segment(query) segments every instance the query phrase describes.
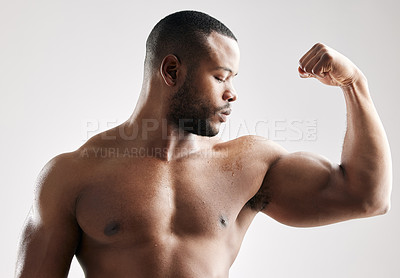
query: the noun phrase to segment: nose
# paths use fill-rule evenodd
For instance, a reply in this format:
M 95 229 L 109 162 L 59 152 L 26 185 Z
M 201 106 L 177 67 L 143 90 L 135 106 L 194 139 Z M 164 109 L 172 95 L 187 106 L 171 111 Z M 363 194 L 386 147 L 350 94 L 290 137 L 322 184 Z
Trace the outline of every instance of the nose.
M 234 88 L 232 87 L 234 86 L 230 86 L 230 87 L 226 89 L 223 95 L 223 100 L 225 101 L 232 102 L 236 100 L 237 98 L 237 94 Z

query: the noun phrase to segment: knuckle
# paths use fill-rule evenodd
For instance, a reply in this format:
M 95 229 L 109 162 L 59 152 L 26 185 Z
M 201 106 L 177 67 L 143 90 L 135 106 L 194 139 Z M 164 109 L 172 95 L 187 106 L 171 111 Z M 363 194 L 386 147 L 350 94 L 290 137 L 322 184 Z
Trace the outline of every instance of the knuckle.
M 333 59 L 333 57 L 331 53 L 327 52 L 325 52 L 322 56 L 322 57 L 325 61 L 329 61 Z

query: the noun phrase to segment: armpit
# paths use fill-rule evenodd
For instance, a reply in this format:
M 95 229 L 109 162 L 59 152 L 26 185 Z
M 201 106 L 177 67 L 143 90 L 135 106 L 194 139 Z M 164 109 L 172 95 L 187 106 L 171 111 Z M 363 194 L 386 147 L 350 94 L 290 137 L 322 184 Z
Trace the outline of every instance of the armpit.
M 253 210 L 257 211 L 258 212 L 264 210 L 270 202 L 271 200 L 271 195 L 269 190 L 265 183 L 263 181 L 263 186 L 261 186 L 259 190 L 246 204 L 246 206 L 248 206 Z

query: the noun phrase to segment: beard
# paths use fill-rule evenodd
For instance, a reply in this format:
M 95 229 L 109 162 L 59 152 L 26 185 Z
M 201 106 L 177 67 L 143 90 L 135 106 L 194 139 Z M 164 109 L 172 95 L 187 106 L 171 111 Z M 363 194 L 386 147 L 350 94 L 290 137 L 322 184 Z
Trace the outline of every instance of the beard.
M 179 127 L 179 129 L 196 135 L 212 137 L 218 134 L 219 128 L 212 124 L 211 117 L 221 110 L 229 107 L 229 105 L 216 109 L 212 106 L 211 102 L 207 99 L 193 86 L 192 77 L 188 74 L 184 82 L 184 83 L 172 97 L 170 101 L 170 109 L 166 119 Z

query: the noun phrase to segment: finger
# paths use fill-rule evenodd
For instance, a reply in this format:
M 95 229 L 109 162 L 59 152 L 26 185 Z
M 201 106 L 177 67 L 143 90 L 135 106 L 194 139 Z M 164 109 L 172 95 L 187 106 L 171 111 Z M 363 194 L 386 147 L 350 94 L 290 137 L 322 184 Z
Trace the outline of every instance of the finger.
M 314 66 L 317 64 L 320 59 L 322 55 L 321 51 L 320 51 L 317 53 L 307 61 L 303 67 L 303 70 L 308 73 L 313 74 L 314 74 L 312 70 L 313 70 Z
M 316 44 L 311 48 L 300 58 L 299 62 L 300 66 L 303 64 L 306 59 L 315 49 L 316 47 L 317 49 L 317 44 Z
M 332 56 L 328 53 L 324 53 L 319 60 L 314 66 L 312 70 L 312 73 L 322 78 L 324 78 L 326 73 L 328 73 L 332 69 L 331 67 L 332 63 L 331 65 Z
M 309 73 L 305 72 L 302 68 L 301 70 L 301 67 L 298 67 L 299 76 L 302 78 L 307 78 L 312 77 Z
M 303 66 L 307 63 L 309 59 L 313 57 L 324 45 L 320 43 L 317 43 L 305 54 L 303 56 L 299 61 L 300 67 L 304 68 Z

